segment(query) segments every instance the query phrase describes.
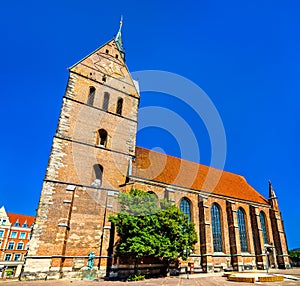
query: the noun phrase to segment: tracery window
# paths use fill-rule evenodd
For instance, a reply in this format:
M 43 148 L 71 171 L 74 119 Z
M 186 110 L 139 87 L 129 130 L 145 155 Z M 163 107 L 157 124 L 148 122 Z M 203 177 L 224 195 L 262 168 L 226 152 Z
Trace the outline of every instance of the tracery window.
M 237 211 L 237 216 L 238 226 L 240 238 L 241 252 L 248 252 L 247 232 L 246 228 L 245 219 L 245 213 L 243 209 L 241 208 L 240 207 Z
M 268 238 L 267 234 L 266 221 L 265 215 L 263 211 L 261 211 L 259 217 L 260 217 L 260 221 L 261 225 L 262 233 L 264 244 L 268 244 Z
M 180 209 L 188 218 L 189 223 L 191 220 L 191 211 L 190 202 L 187 198 L 183 198 L 182 200 L 181 198 L 180 205 Z
M 222 252 L 223 250 L 222 235 L 221 220 L 220 209 L 218 205 L 217 204 L 213 204 L 211 208 L 211 220 L 212 230 L 213 242 L 213 246 L 214 252 Z

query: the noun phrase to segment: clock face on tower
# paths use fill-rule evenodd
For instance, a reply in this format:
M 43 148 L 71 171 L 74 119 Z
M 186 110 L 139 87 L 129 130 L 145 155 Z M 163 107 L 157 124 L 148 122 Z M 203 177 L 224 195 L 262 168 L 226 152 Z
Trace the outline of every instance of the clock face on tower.
M 110 76 L 120 78 L 124 78 L 124 71 L 123 73 L 124 66 L 118 60 L 114 58 L 112 60 L 112 57 L 102 53 L 97 53 L 92 56 L 93 63 L 95 68 L 101 72 Z

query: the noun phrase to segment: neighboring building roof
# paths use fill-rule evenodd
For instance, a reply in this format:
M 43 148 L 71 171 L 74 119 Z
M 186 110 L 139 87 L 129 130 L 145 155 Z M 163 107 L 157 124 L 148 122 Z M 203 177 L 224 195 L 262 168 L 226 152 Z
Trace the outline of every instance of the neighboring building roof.
M 185 160 L 139 147 L 136 147 L 136 158 L 132 165 L 132 177 L 136 177 L 144 179 L 195 190 L 197 190 L 233 198 L 235 198 L 264 204 L 268 204 L 268 200 L 249 185 L 243 176 L 238 175 L 210 167 Z
M 18 214 L 7 213 L 7 214 L 9 217 L 10 223 L 11 221 L 12 227 L 18 221 L 21 228 L 25 222 L 28 226 L 29 227 L 31 227 L 34 222 L 35 217 L 33 216 L 24 215 Z

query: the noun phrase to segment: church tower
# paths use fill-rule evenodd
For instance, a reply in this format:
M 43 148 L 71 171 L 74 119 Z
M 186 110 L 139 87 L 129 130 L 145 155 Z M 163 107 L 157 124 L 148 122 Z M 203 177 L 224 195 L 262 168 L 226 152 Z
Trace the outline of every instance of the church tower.
M 274 244 L 276 251 L 276 255 L 277 259 L 278 267 L 284 269 L 289 262 L 288 251 L 287 241 L 285 233 L 284 226 L 281 214 L 278 203 L 278 199 L 273 188 L 271 181 L 269 181 L 269 203 L 271 207 L 270 208 L 269 212 L 271 223 L 272 230 L 273 234 Z
M 111 40 L 74 65 L 69 70 L 69 77 L 63 101 L 56 132 L 53 139 L 51 152 L 41 194 L 34 227 L 23 275 L 27 279 L 39 279 L 69 277 L 74 277 L 82 267 L 86 266 L 88 254 L 93 252 L 95 256 L 94 265 L 104 272 L 108 269 L 111 261 L 114 233 L 107 218 L 114 208 L 116 202 L 115 198 L 121 185 L 125 183 L 129 164 L 135 153 L 139 95 L 137 82 L 133 81 L 126 66 L 121 34 L 122 22 L 115 38 Z

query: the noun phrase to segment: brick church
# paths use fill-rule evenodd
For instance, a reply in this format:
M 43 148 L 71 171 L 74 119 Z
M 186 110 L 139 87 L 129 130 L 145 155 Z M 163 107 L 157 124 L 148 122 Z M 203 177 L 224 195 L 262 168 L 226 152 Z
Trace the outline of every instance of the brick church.
M 136 146 L 136 138 L 139 101 L 140 97 L 138 84 L 131 76 L 126 65 L 121 36 L 121 25 L 117 36 L 69 68 L 69 76 L 56 131 L 54 136 L 46 174 L 44 180 L 32 235 L 23 274 L 25 279 L 57 279 L 67 277 L 75 277 L 87 263 L 88 254 L 94 251 L 97 271 L 104 275 L 131 266 L 123 264 L 113 256 L 115 243 L 117 239 L 115 229 L 108 220 L 108 216 L 118 210 L 117 199 L 118 193 L 135 188 L 155 193 L 158 198 L 166 198 L 178 206 L 195 224 L 199 240 L 189 259 L 199 271 L 208 272 L 229 269 L 239 271 L 250 269 L 265 269 L 267 264 L 271 267 L 288 268 L 289 264 L 286 237 L 277 198 L 270 182 L 269 185 L 269 198 L 265 198 L 249 185 L 244 177 L 149 150 Z M 209 173 L 211 181 L 207 178 Z

